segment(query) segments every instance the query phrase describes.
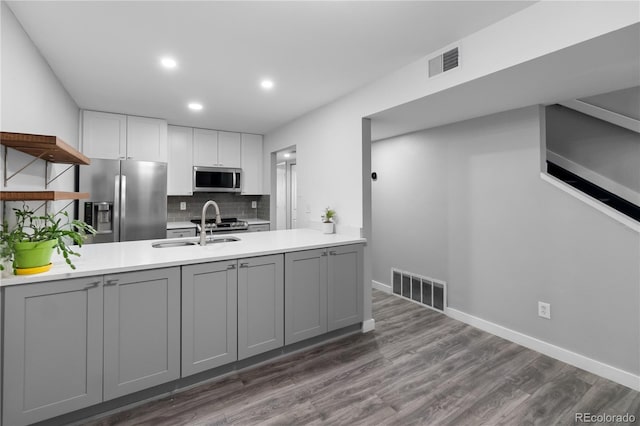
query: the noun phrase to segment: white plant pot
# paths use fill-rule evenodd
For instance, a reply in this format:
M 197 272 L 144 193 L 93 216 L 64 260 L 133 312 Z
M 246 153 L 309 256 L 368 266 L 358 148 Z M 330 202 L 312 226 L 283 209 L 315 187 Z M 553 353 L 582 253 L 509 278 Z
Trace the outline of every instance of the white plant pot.
M 13 265 L 11 261 L 2 261 L 3 267 L 4 265 L 4 270 L 0 272 L 1 272 L 0 276 L 3 278 L 7 278 L 13 275 Z
M 322 232 L 325 234 L 333 234 L 334 232 L 334 223 L 332 222 L 323 222 L 322 225 Z

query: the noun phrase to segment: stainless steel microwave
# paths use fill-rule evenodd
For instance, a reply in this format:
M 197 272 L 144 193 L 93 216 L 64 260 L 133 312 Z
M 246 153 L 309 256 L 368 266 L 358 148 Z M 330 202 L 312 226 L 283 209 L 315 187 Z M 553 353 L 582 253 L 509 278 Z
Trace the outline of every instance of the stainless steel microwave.
M 209 167 L 193 166 L 193 192 L 241 192 L 241 186 L 242 170 L 237 168 Z

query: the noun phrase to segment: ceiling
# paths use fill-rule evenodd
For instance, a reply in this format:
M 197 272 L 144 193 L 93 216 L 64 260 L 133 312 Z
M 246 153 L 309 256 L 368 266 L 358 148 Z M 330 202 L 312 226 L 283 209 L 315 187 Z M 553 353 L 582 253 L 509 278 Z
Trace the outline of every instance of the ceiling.
M 386 74 L 529 6 L 534 2 L 514 1 L 300 1 L 294 2 L 246 1 L 9 1 L 8 5 L 80 108 L 164 118 L 171 124 L 257 133 L 266 133 L 312 110 L 330 102 Z M 178 67 L 169 71 L 158 65 L 163 54 L 177 59 Z M 263 91 L 258 85 L 265 76 L 274 80 L 275 86 L 271 91 Z M 185 107 L 193 101 L 201 102 L 205 107 L 197 113 Z

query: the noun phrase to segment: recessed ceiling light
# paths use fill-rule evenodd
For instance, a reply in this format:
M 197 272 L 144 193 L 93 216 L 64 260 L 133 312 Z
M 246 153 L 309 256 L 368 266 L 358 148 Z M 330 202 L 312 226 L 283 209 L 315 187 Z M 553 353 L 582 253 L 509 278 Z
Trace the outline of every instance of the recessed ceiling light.
M 188 104 L 188 108 L 190 108 L 192 110 L 198 111 L 203 109 L 203 105 L 199 103 L 197 103 L 193 102 L 195 103 L 190 103 Z
M 263 79 L 260 84 L 263 89 L 269 90 L 273 88 L 274 87 L 274 83 L 273 81 L 268 79 Z
M 288 158 L 292 155 L 289 153 L 285 153 L 284 156 L 286 158 Z
M 167 57 L 165 57 L 161 59 L 161 63 L 164 67 L 169 69 L 174 68 L 177 66 L 177 62 L 173 58 Z

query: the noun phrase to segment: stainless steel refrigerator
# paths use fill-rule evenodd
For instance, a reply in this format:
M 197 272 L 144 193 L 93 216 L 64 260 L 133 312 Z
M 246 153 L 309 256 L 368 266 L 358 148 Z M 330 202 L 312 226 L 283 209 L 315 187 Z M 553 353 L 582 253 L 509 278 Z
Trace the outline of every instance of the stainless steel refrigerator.
M 126 160 L 91 159 L 91 165 L 79 167 L 79 192 L 88 192 L 91 197 L 87 200 L 80 200 L 79 218 L 93 226 L 97 231 L 97 235 L 88 237 L 86 243 L 97 243 L 166 238 L 167 210 L 167 163 Z

